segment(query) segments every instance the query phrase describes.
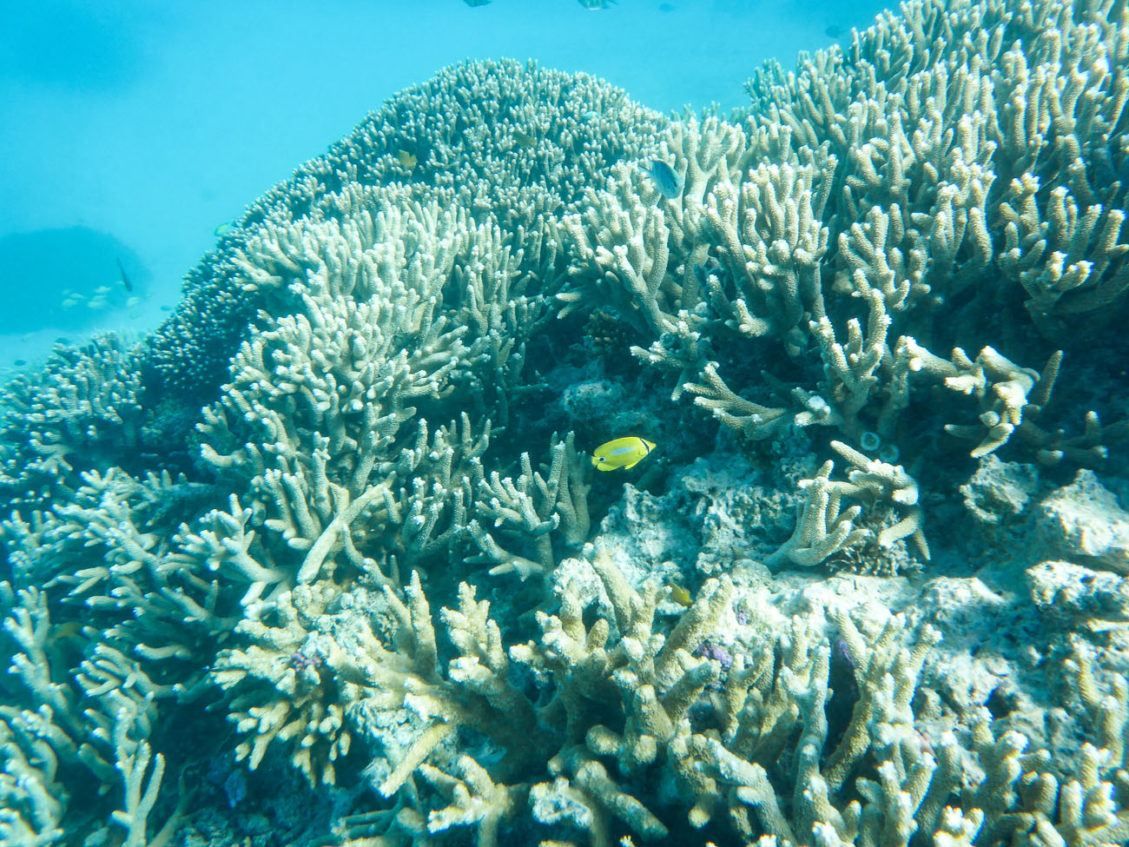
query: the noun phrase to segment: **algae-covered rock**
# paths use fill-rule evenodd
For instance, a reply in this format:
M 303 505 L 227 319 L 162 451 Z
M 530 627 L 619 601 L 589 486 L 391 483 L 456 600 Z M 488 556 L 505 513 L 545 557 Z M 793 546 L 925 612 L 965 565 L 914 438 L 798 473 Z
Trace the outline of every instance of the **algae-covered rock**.
M 1038 490 L 1039 484 L 1038 469 L 1033 465 L 1002 461 L 992 454 L 980 462 L 975 473 L 960 489 L 966 509 L 978 522 L 989 525 L 997 525 L 1014 522 L 1025 514 Z
M 1039 611 L 1053 626 L 1071 628 L 1083 626 L 1092 627 L 1113 624 L 1129 625 L 1129 579 L 1117 574 L 1062 561 L 1046 561 L 1028 569 L 1026 575 L 1031 600 Z
M 1071 484 L 1061 487 L 1039 503 L 1036 515 L 1036 529 L 1048 555 L 1076 561 L 1094 567 L 1129 575 L 1129 513 L 1122 509 L 1116 496 L 1103 486 L 1094 472 L 1084 469 L 1079 471 Z

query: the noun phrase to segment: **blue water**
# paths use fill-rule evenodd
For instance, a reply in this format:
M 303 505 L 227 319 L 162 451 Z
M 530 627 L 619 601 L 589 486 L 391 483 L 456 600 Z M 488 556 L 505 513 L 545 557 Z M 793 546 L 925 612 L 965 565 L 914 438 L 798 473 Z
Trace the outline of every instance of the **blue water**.
M 662 111 L 744 104 L 743 81 L 765 60 L 774 57 L 790 68 L 798 51 L 818 49 L 870 22 L 882 5 L 876 0 L 814 4 L 792 0 L 624 0 L 604 11 L 589 11 L 573 0 L 499 0 L 473 9 L 460 0 L 330 0 L 320 3 L 273 0 L 175 2 L 49 0 L 33 3 L 4 2 L 0 30 L 0 251 L 5 237 L 34 235 L 51 243 L 51 255 L 72 255 L 66 232 L 78 226 L 109 243 L 98 265 L 75 243 L 73 264 L 84 268 L 81 280 L 66 279 L 36 263 L 1 262 L 0 285 L 5 291 L 33 284 L 39 293 L 21 328 L 16 314 L 0 330 L 0 376 L 17 360 L 36 361 L 59 336 L 77 341 L 75 325 L 144 332 L 157 324 L 176 300 L 183 274 L 214 244 L 214 227 L 239 215 L 244 206 L 337 139 L 399 89 L 426 80 L 447 64 L 471 58 L 532 58 L 549 67 L 594 73 L 627 90 L 640 103 Z M 59 311 L 69 288 L 86 295 L 101 283 L 110 289 L 110 304 L 91 310 L 84 301 Z M 115 259 L 128 254 L 127 269 L 138 290 L 123 298 Z

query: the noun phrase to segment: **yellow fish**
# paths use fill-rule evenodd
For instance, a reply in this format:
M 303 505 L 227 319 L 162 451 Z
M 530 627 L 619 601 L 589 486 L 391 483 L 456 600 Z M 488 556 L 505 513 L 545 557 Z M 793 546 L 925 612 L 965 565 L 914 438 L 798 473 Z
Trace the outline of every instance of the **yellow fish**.
M 693 604 L 693 599 L 689 590 L 677 583 L 671 582 L 668 586 L 670 594 L 670 598 L 681 606 L 688 607 Z
M 402 149 L 397 152 L 396 157 L 400 165 L 409 171 L 414 169 L 418 162 L 418 158 L 408 150 Z
M 654 443 L 637 436 L 628 436 L 609 441 L 599 446 L 593 451 L 592 460 L 593 466 L 602 471 L 612 471 L 620 468 L 627 469 L 632 468 L 648 455 L 655 446 Z

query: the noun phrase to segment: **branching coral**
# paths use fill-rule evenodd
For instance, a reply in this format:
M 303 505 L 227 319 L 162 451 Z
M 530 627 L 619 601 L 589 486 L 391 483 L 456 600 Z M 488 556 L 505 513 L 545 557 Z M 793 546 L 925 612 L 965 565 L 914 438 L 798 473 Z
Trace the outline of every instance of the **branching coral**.
M 528 454 L 521 455 L 522 474 L 515 480 L 495 472 L 488 478 L 479 470 L 472 488 L 475 518 L 466 525 L 466 531 L 481 553 L 468 561 L 493 565 L 489 572 L 494 575 L 515 573 L 523 580 L 534 574 L 543 574 L 552 570 L 558 558 L 554 553 L 553 540 L 557 537 L 560 545 L 576 547 L 587 539 L 590 528 L 587 501 L 589 467 L 576 452 L 573 433 L 564 440 L 556 442 L 551 449 L 551 463 L 543 473 L 533 471 Z M 529 555 L 509 552 L 498 543 L 494 535 L 508 536 L 529 550 Z M 493 533 L 480 523 L 479 518 L 494 529 Z
M 805 496 L 792 536 L 767 561 L 771 566 L 786 561 L 804 568 L 817 565 L 833 555 L 845 552 L 872 541 L 880 551 L 907 537 L 911 538 L 922 558 L 929 560 L 929 549 L 922 530 L 923 515 L 919 503 L 918 486 L 902 466 L 871 459 L 843 442 L 832 442 L 832 448 L 853 465 L 846 481 L 832 481 L 833 461 L 825 462 L 815 477 L 801 481 Z M 865 511 L 877 508 L 892 510 L 901 517 L 876 531 L 856 525 Z
M 501 761 L 444 751 L 456 732 L 420 731 L 398 767 L 382 771 L 381 793 L 397 796 L 398 825 L 379 812 L 359 815 L 344 823 L 352 838 L 399 832 L 418 820 L 415 837 L 440 837 L 459 825 L 476 828 L 480 844 L 500 843 L 527 815 L 553 840 L 604 846 L 628 836 L 662 843 L 688 837 L 748 842 L 771 836 L 780 844 L 910 844 L 917 834 L 998 840 L 1014 832 L 1047 833 L 1066 839 L 1063 844 L 1107 843 L 1117 840 L 1126 820 L 1121 789 L 1113 784 L 1123 751 L 1127 716 L 1123 681 L 1106 694 L 1083 654 L 1065 666 L 1075 676 L 1090 721 L 1101 726 L 1079 772 L 1055 768 L 1043 752 L 1020 756 L 1028 740 L 1015 730 L 1001 731 L 986 710 L 976 712 L 970 737 L 944 728 L 947 722 L 928 709 L 937 700 L 918 681 L 925 658 L 935 649 L 940 634 L 929 626 L 913 630 L 903 617 L 831 613 L 832 640 L 822 633 L 819 615 L 795 618 L 783 632 L 754 624 L 740 636 L 742 647 L 724 662 L 697 655 L 708 641 L 724 637 L 734 587 L 727 580 L 708 583 L 694 603 L 671 626 L 656 621 L 656 586 L 635 590 L 604 552 L 590 562 L 602 586 L 599 604 L 607 612 L 589 624 L 574 586 L 563 584 L 558 615 L 539 614 L 539 639 L 509 648 L 511 659 L 532 670 L 542 693 L 535 705 L 508 685 L 496 626 L 485 617 L 485 605 L 467 602 L 466 590 L 459 611 L 444 611 L 460 655 L 436 678 L 434 630 L 419 627 L 426 607 L 416 585 L 401 618 L 416 633 L 401 645 L 425 660 L 396 689 L 424 716 L 457 715 L 495 741 L 501 728 L 481 718 L 495 707 L 532 732 L 538 755 Z M 831 664 L 846 665 L 854 693 L 847 718 L 831 723 Z M 459 712 L 451 698 L 472 667 L 484 700 L 462 700 Z M 474 644 L 494 644 L 468 665 L 467 641 L 459 633 L 496 633 Z M 431 788 L 423 791 L 408 778 L 414 769 Z
M 768 69 L 749 83 L 754 105 L 740 125 L 711 120 L 668 131 L 671 167 L 694 177 L 679 197 L 658 200 L 636 168 L 619 167 L 606 188 L 592 192 L 588 212 L 565 221 L 573 246 L 572 276 L 562 312 L 611 303 L 652 340 L 632 351 L 643 362 L 676 371 L 675 396 L 686 389 L 721 422 L 754 439 L 773 437 L 785 424 L 830 426 L 850 441 L 871 430 L 897 442 L 902 420 L 922 413 L 933 380 L 975 398 L 984 429 L 971 452 L 977 459 L 1007 444 L 1027 410 L 1031 419 L 1045 406 L 1061 355 L 1031 340 L 1038 330 L 1055 342 L 1084 321 L 1087 332 L 1126 309 L 1125 181 L 1096 178 L 1123 166 L 1123 150 L 1112 156 L 1125 104 L 1125 81 L 1112 68 L 1125 57 L 1116 3 L 1086 3 L 1086 13 L 1050 4 L 1031 19 L 1002 2 L 911 3 L 902 18 L 886 17 L 857 36 L 846 54 L 833 50 L 807 61 L 791 76 Z M 1087 436 L 1069 437 L 1028 426 L 1031 437 L 1016 441 L 1046 461 L 1103 461 L 1097 426 Z M 1044 379 L 987 346 L 974 361 L 957 344 L 988 332 L 1023 356 L 1051 356 Z M 936 344 L 956 349 L 947 367 L 924 365 Z M 937 53 L 924 54 L 920 41 L 941 32 Z M 1100 430 L 1103 437 L 1121 438 L 1120 425 Z M 973 433 L 962 423 L 948 428 L 960 438 Z M 996 62 L 1016 75 L 995 74 Z M 1012 308 L 1024 291 L 1025 309 Z
M 137 353 L 114 336 L 98 336 L 82 348 L 57 348 L 41 374 L 19 376 L 4 386 L 0 398 L 3 410 L 0 424 L 0 493 L 11 508 L 40 509 L 78 486 L 80 472 L 92 469 L 101 471 L 122 463 L 132 464 L 142 443 L 142 414 Z
M 570 74 L 512 61 L 479 61 L 448 68 L 429 81 L 400 93 L 358 126 L 356 130 L 250 206 L 239 225 L 188 276 L 184 302 L 146 345 L 144 363 L 149 398 L 182 395 L 200 404 L 210 402 L 263 303 L 257 286 L 249 285 L 245 255 L 275 231 L 319 216 L 319 208 L 333 207 L 332 197 L 356 185 L 396 186 L 381 205 L 390 211 L 418 202 L 494 213 L 501 224 L 504 244 L 520 256 L 523 270 L 549 285 L 562 271 L 559 243 L 551 225 L 554 214 L 577 206 L 586 188 L 599 181 L 618 160 L 645 155 L 666 123 L 662 116 L 632 102 L 623 92 L 587 74 Z
M 340 197 L 336 208 L 353 212 L 346 225 L 333 218 L 273 232 L 243 261 L 263 285 L 289 289 L 300 297 L 302 309 L 246 344 L 234 361 L 236 376 L 219 402 L 205 411 L 204 457 L 225 474 L 250 484 L 251 495 L 213 514 L 213 527 L 191 538 L 195 552 L 251 585 L 243 602 L 252 603 L 269 588 L 311 581 L 338 560 L 358 571 L 379 571 L 390 555 L 421 555 L 420 544 L 434 548 L 435 509 L 461 513 L 469 504 L 464 483 L 455 477 L 446 434 L 428 451 L 428 427 L 418 408 L 442 409 L 446 397 L 473 392 L 487 412 L 507 416 L 506 397 L 520 380 L 525 336 L 537 329 L 539 297 L 525 295 L 526 279 L 519 279 L 518 261 L 500 242 L 496 224 L 472 225 L 465 214 L 428 205 L 381 211 L 370 192 L 358 189 Z M 469 466 L 490 442 L 475 446 L 467 440 L 472 422 L 464 411 L 464 451 L 458 460 L 464 478 L 476 472 Z M 362 554 L 356 538 L 390 539 L 397 534 L 399 543 L 378 543 Z M 431 506 L 406 495 L 430 491 Z
M 11 611 L 4 621 L 5 655 L 11 662 L 8 669 L 15 681 L 6 685 L 4 702 L 0 707 L 0 791 L 5 811 L 0 817 L 0 837 L 14 845 L 38 845 L 73 839 L 79 816 L 64 817 L 70 807 L 84 804 L 80 792 L 90 779 L 106 787 L 115 809 L 104 821 L 85 821 L 81 835 L 128 847 L 165 844 L 174 835 L 184 807 L 164 810 L 165 823 L 156 834 L 148 834 L 149 820 L 159 818 L 155 811 L 165 772 L 164 756 L 154 752 L 150 740 L 158 715 L 156 700 L 161 688 L 146 676 L 139 663 L 106 643 L 88 643 L 83 660 L 68 668 L 52 643 L 59 635 L 58 627 L 52 624 L 45 594 L 30 588 L 14 591 L 9 583 L 0 583 L 0 597 Z
M 1122 1 L 915 0 L 839 48 L 803 58 L 795 74 L 769 66 L 749 83 L 753 107 L 743 115 L 663 120 L 597 80 L 508 63 L 467 63 L 401 95 L 259 202 L 190 277 L 184 301 L 167 325 L 136 350 L 109 338 L 56 356 L 39 379 L 11 383 L 0 433 L 0 495 L 4 496 L 0 730 L 0 841 L 156 846 L 170 840 L 188 795 L 173 783 L 209 755 L 182 742 L 211 719 L 194 706 L 205 701 L 234 732 L 215 747 L 250 770 L 294 769 L 345 840 L 399 847 L 445 844 L 757 843 L 791 847 L 1122 843 L 1126 838 L 1126 689 L 1117 646 L 1024 656 L 1023 679 L 1047 674 L 1046 690 L 1014 720 L 1004 694 L 951 697 L 931 660 L 959 627 L 933 619 L 901 595 L 893 615 L 873 597 L 850 604 L 821 592 L 813 565 L 872 559 L 871 570 L 896 571 L 910 543 L 925 561 L 925 512 L 968 465 L 1016 449 L 1045 464 L 1103 464 L 1129 427 L 1086 411 L 1081 434 L 1070 434 L 1050 402 L 1087 403 L 1107 388 L 1063 384 L 1068 366 L 1100 371 L 1079 340 L 1126 315 L 1125 5 Z M 656 444 L 683 442 L 634 478 L 625 508 L 647 496 L 688 512 L 660 530 L 680 537 L 613 550 L 614 522 L 599 523 L 624 475 L 592 480 L 580 417 L 551 396 L 576 377 L 612 384 L 602 397 L 640 397 L 630 419 L 673 429 L 680 412 L 650 390 L 662 380 L 701 418 L 706 436 L 655 432 Z M 742 437 L 716 443 L 743 452 L 742 510 L 707 517 L 733 523 L 723 553 L 696 539 L 707 497 L 668 481 L 711 447 L 711 418 Z M 1078 637 L 1121 639 L 1118 617 Z M 585 312 L 602 342 L 575 344 Z M 796 479 L 802 493 L 794 527 L 784 517 Z M 1079 766 L 1056 754 L 1075 744 Z M 677 190 L 654 179 L 671 168 Z
M 352 735 L 344 725 L 344 709 L 354 697 L 351 683 L 341 676 L 342 653 L 332 640 L 310 633 L 306 627 L 312 623 L 286 596 L 271 604 L 264 619 L 242 621 L 234 634 L 236 641 L 246 645 L 222 652 L 210 676 L 223 689 L 231 689 L 229 718 L 246 739 L 235 751 L 254 770 L 273 742 L 292 742 L 291 762 L 313 782 L 335 782 L 335 760 L 348 754 Z

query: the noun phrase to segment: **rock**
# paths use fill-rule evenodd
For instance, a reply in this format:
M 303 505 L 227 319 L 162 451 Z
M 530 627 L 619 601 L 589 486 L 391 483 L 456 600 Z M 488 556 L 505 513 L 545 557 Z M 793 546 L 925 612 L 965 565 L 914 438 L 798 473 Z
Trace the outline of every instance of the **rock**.
M 1089 566 L 1129 575 L 1129 514 L 1121 508 L 1115 495 L 1101 484 L 1096 474 L 1086 469 L 1079 471 L 1071 484 L 1057 489 L 1037 506 L 1035 521 L 1038 540 L 1045 546 L 1045 558 L 1060 558 L 1083 563 Z
M 967 510 L 981 523 L 992 525 L 1003 523 L 1022 516 L 1028 507 L 1039 486 L 1038 470 L 1034 465 L 1003 462 L 992 454 L 981 461 L 976 472 L 960 489 Z
M 1129 621 L 1129 580 L 1119 575 L 1105 571 L 1100 571 L 1063 561 L 1045 561 L 1028 569 L 1025 573 L 1031 600 L 1039 611 L 1055 623 L 1072 629 L 1082 626 L 1093 628 L 1096 622 L 1104 623 Z

